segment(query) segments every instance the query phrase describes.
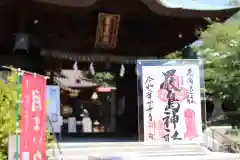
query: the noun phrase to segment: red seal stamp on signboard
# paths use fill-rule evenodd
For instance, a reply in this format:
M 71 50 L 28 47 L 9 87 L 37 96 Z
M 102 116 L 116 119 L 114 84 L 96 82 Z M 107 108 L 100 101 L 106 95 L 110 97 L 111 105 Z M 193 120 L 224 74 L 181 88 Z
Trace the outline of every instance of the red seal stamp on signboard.
M 168 95 L 170 90 L 172 95 L 174 92 L 175 97 L 178 101 L 182 101 L 183 100 L 187 97 L 188 93 L 187 89 L 183 88 L 180 89 L 179 76 L 175 75 L 171 75 L 173 76 L 169 76 L 167 80 L 166 78 L 165 81 L 168 81 L 163 83 L 169 83 L 165 86 L 167 87 L 160 87 L 159 91 L 158 92 L 158 96 L 160 100 L 166 102 L 168 101 Z M 171 80 L 172 84 L 170 85 L 169 81 Z

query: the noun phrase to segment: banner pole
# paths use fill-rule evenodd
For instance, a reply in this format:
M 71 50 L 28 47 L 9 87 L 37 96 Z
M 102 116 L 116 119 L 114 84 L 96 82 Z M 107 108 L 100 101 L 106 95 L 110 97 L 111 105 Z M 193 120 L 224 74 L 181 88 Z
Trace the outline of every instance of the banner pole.
M 16 101 L 17 99 L 16 108 L 16 160 L 20 159 L 19 158 L 19 135 L 20 137 L 19 133 L 20 135 L 19 120 L 19 111 L 20 101 L 22 100 L 20 100 L 21 82 L 21 69 L 18 69 L 17 72 L 18 76 L 17 77 L 17 97 Z
M 46 79 L 50 79 L 50 77 L 43 75 L 32 72 L 20 69 L 21 72 L 30 74 L 40 76 L 45 78 Z M 8 69 L 12 71 L 18 71 L 14 68 L 5 66 L 2 66 L 2 68 Z

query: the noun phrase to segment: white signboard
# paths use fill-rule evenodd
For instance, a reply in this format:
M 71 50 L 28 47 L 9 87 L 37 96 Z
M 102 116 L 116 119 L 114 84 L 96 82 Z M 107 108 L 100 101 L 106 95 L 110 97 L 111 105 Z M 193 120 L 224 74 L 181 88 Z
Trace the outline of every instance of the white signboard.
M 163 141 L 186 140 L 196 140 L 202 136 L 201 104 L 200 87 L 199 66 L 191 64 L 192 65 L 160 66 L 142 66 L 142 76 L 143 98 L 144 126 L 144 141 L 150 141 L 154 140 Z

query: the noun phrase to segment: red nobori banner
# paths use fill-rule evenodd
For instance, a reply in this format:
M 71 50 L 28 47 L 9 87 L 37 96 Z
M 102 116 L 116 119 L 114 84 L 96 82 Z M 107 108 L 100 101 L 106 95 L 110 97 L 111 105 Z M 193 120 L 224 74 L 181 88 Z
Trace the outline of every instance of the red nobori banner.
M 21 121 L 20 128 L 21 126 L 20 143 L 20 160 L 46 160 L 46 142 L 45 144 L 46 137 L 46 95 L 45 97 L 46 90 L 46 81 L 44 77 L 36 75 L 25 73 L 22 78 L 22 96 L 21 117 Z

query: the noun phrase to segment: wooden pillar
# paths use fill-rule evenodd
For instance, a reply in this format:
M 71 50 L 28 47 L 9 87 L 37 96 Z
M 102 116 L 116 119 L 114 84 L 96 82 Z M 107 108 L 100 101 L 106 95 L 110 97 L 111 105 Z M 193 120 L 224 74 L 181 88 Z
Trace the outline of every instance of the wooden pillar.
M 115 132 L 116 130 L 116 90 L 114 90 L 116 89 L 112 90 L 111 95 L 111 113 L 110 117 L 111 115 L 110 122 L 111 122 L 110 125 L 110 130 L 108 131 L 112 132 Z

